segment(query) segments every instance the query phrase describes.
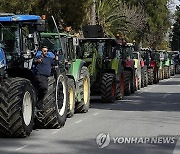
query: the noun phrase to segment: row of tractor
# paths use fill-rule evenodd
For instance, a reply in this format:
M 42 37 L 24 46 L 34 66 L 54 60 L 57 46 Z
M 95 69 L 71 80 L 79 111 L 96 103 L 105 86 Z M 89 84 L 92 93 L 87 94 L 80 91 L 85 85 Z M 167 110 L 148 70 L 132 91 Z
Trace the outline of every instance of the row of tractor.
M 56 28 L 56 32 L 46 32 L 46 24 L 44 19 L 36 15 L 25 15 L 1 14 L 0 17 L 0 90 L 0 136 L 5 137 L 25 137 L 29 136 L 34 128 L 46 128 L 55 129 L 64 126 L 66 121 L 67 117 L 71 117 L 76 113 L 83 113 L 88 112 L 90 104 L 90 95 L 96 95 L 100 96 L 103 103 L 113 103 L 114 101 L 123 99 L 124 95 L 130 95 L 139 89 L 158 82 L 163 79 L 175 74 L 179 67 L 175 65 L 173 58 L 174 54 L 164 51 L 156 51 L 149 48 L 138 48 L 134 43 L 128 43 L 118 36 L 116 38 L 109 38 L 105 37 L 101 26 L 87 26 L 83 27 L 83 38 L 78 38 L 68 33 L 59 33 L 57 26 L 53 17 L 52 18 Z M 54 58 L 55 55 L 58 56 L 58 65 L 52 66 L 51 75 L 48 79 L 48 89 L 42 100 L 38 100 L 39 92 L 35 77 L 33 60 L 41 53 L 40 47 L 46 45 L 49 51 L 47 56 Z M 38 108 L 41 103 L 41 110 Z

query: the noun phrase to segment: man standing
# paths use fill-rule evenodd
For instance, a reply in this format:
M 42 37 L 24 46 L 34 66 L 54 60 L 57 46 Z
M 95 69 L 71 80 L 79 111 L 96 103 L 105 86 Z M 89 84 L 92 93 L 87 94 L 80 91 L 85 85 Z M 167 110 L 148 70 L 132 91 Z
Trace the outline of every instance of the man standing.
M 45 46 L 43 46 L 41 50 L 41 55 L 36 57 L 35 58 L 33 62 L 35 65 L 35 77 L 37 82 L 38 90 L 38 104 L 37 106 L 40 110 L 42 107 L 42 101 L 44 96 L 47 92 L 48 88 L 48 78 L 51 74 L 51 67 L 58 64 L 58 55 L 57 55 L 53 57 L 48 56 L 48 48 Z

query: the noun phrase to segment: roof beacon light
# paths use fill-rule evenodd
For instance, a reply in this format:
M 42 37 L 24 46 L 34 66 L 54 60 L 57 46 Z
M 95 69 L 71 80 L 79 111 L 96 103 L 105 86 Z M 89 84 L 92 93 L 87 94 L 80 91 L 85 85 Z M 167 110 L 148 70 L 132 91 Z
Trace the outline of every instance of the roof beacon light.
M 44 20 L 46 20 L 46 15 L 42 15 L 41 18 Z

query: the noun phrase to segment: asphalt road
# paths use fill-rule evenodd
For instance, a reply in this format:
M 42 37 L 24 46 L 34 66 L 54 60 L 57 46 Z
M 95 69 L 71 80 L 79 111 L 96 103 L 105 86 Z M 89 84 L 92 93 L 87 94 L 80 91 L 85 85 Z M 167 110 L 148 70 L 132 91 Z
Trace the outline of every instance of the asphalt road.
M 180 133 L 180 75 L 177 75 L 170 79 L 161 81 L 159 84 L 146 87 L 138 91 L 134 94 L 125 98 L 124 100 L 115 102 L 114 104 L 103 104 L 96 98 L 91 101 L 91 107 L 88 113 L 84 114 L 77 114 L 72 118 L 67 120 L 64 128 L 58 130 L 50 129 L 42 129 L 34 130 L 29 138 L 20 138 L 16 139 L 8 138 L 0 138 L 0 154 L 18 153 L 19 154 L 70 154 L 82 154 L 108 153 L 117 154 L 115 153 L 129 154 L 180 154 L 180 140 L 178 140 Z M 122 141 L 126 138 L 135 138 L 142 139 L 149 138 L 150 140 L 153 138 L 162 138 L 167 137 L 171 139 L 172 143 L 162 143 L 162 139 L 159 143 L 142 142 L 134 143 L 125 143 Z M 96 140 L 97 134 L 98 135 L 97 146 Z M 115 139 L 119 139 L 118 142 L 115 143 Z M 101 133 L 106 133 L 103 135 L 99 135 Z

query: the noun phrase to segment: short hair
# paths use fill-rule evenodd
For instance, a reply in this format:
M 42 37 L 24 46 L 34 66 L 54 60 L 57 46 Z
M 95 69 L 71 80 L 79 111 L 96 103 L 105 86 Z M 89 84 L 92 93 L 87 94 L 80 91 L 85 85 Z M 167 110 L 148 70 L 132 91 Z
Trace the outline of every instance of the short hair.
M 49 49 L 48 48 L 47 46 L 41 46 L 41 49 L 45 48 Z

